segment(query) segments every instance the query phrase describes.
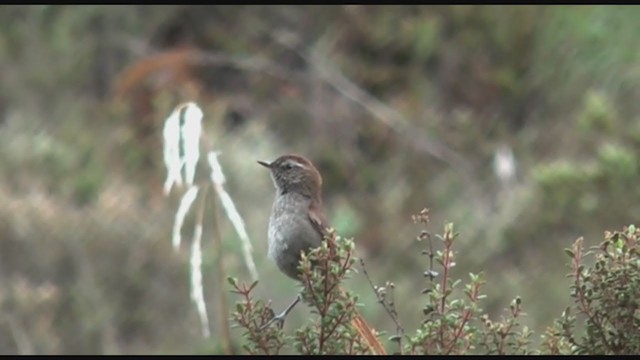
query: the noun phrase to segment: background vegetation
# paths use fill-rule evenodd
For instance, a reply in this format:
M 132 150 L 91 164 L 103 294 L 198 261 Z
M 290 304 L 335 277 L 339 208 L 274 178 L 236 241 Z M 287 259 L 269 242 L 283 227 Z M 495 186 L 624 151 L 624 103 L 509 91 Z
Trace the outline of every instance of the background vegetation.
M 395 282 L 395 296 L 404 301 L 397 315 L 404 328 L 416 328 L 420 321 L 413 310 L 422 308 L 421 298 L 413 295 L 425 269 L 410 216 L 427 205 L 431 210 L 431 225 L 454 221 L 461 230 L 454 279 L 483 271 L 487 298 L 481 307 L 497 318 L 517 295 L 524 301 L 527 315 L 518 320 L 539 335 L 572 303 L 564 250 L 582 235 L 586 246 L 599 244 L 605 232 L 636 222 L 640 214 L 640 190 L 635 186 L 640 170 L 640 53 L 637 43 L 640 8 L 629 6 L 179 6 L 4 6 L 0 6 L 0 335 L 1 354 L 154 353 L 223 353 L 216 318 L 232 316 L 211 311 L 213 337 L 202 339 L 189 292 L 187 251 L 173 253 L 169 237 L 178 196 L 163 197 L 162 121 L 179 102 L 194 100 L 204 109 L 204 128 L 224 167 L 228 189 L 246 223 L 261 278 L 252 295 L 272 301 L 276 310 L 288 305 L 298 288 L 266 258 L 266 230 L 273 192 L 267 173 L 254 162 L 294 151 L 312 159 L 324 174 L 324 201 L 331 223 L 342 236 L 352 237 L 375 283 Z M 236 299 L 214 273 L 220 260 L 229 275 L 249 281 L 234 228 L 211 215 L 204 228 L 204 288 L 212 309 L 220 291 L 228 294 L 231 305 Z M 375 328 L 393 333 L 395 326 L 359 273 L 344 285 L 359 296 L 364 316 Z M 513 153 L 514 176 L 494 170 L 494 158 Z M 292 311 L 284 329 L 295 329 L 309 317 L 308 306 Z M 223 253 L 213 252 L 214 225 L 222 235 Z M 234 331 L 232 351 L 242 352 L 242 332 Z

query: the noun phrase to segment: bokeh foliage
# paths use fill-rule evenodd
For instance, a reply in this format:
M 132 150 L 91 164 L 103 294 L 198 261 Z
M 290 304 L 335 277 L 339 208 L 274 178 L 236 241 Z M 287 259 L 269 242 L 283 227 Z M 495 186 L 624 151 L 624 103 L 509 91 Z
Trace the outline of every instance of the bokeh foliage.
M 0 10 L 0 289 L 0 353 L 220 353 L 220 343 L 198 337 L 196 316 L 188 298 L 187 257 L 171 252 L 170 233 L 176 197 L 162 198 L 161 123 L 178 102 L 196 100 L 205 112 L 205 129 L 224 166 L 230 192 L 246 221 L 262 278 L 255 291 L 283 307 L 295 293 L 295 286 L 266 259 L 266 227 L 273 190 L 267 175 L 255 165 L 255 160 L 270 160 L 285 152 L 299 152 L 311 158 L 324 174 L 324 194 L 329 220 L 342 236 L 353 237 L 374 280 L 395 282 L 398 297 L 412 292 L 424 270 L 406 220 L 417 208 L 430 207 L 436 224 L 454 221 L 463 229 L 454 275 L 483 270 L 488 313 L 498 316 L 517 293 L 525 300 L 528 316 L 522 322 L 538 333 L 544 332 L 568 300 L 562 249 L 579 236 L 595 245 L 605 231 L 636 222 L 640 213 L 640 192 L 633 181 L 640 175 L 640 73 L 638 44 L 640 8 L 631 6 L 192 6 L 113 6 L 1 5 Z M 205 223 L 205 292 L 211 302 L 224 286 L 208 275 L 221 260 L 231 276 L 244 277 L 239 244 L 229 224 Z M 365 305 L 362 313 L 378 328 L 394 329 L 361 278 L 347 283 Z M 501 183 L 493 173 L 492 157 L 500 144 L 514 150 L 518 176 L 510 183 Z M 214 254 L 206 244 L 212 226 L 220 227 L 225 254 Z M 399 318 L 409 328 L 418 324 L 412 313 L 400 311 Z M 291 314 L 291 326 L 302 323 L 306 309 Z M 418 299 L 405 295 L 407 310 L 420 307 Z

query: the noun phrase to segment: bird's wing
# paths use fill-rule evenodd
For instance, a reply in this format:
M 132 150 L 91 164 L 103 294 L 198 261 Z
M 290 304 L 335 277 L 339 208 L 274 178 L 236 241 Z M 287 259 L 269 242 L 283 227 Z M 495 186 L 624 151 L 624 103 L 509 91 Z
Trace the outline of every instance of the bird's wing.
M 310 222 L 315 230 L 324 238 L 328 234 L 327 230 L 328 226 L 326 219 L 322 210 L 321 206 L 313 202 L 310 205 L 308 215 Z

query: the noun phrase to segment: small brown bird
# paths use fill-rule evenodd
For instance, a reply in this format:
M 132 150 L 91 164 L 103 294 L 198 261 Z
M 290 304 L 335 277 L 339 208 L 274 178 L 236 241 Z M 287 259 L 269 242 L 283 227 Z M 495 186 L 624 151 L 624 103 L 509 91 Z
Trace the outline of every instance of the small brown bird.
M 258 161 L 258 163 L 270 169 L 273 182 L 277 191 L 269 221 L 268 240 L 268 255 L 277 265 L 282 272 L 293 279 L 298 279 L 298 265 L 301 251 L 308 253 L 310 249 L 320 246 L 326 231 L 326 222 L 321 206 L 321 192 L 322 178 L 310 161 L 303 157 L 296 155 L 285 155 L 270 163 Z
M 299 280 L 299 273 L 297 269 L 302 251 L 307 253 L 312 249 L 321 245 L 324 237 L 327 233 L 328 226 L 322 208 L 321 190 L 322 186 L 322 178 L 319 172 L 309 160 L 302 156 L 296 155 L 284 155 L 270 163 L 258 161 L 259 164 L 269 168 L 276 191 L 276 196 L 273 203 L 268 232 L 268 254 L 282 272 L 293 279 Z M 369 344 L 375 353 L 383 354 L 384 350 L 370 328 L 359 313 L 353 321 L 354 325 Z M 292 304 L 282 313 L 276 316 L 267 326 L 275 320 L 282 322 L 291 309 L 301 300 L 299 294 Z

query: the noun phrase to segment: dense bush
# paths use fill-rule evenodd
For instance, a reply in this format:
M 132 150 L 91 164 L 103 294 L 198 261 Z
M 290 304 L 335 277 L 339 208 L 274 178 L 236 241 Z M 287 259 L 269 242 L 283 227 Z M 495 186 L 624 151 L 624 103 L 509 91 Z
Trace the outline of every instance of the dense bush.
M 562 315 L 545 333 L 544 350 L 552 354 L 582 354 L 631 355 L 640 353 L 640 264 L 639 249 L 640 231 L 632 224 L 621 231 L 605 232 L 605 239 L 599 246 L 595 246 L 585 252 L 583 248 L 583 238 L 576 240 L 571 249 L 565 250 L 571 261 L 571 296 L 574 300 L 574 305 L 567 308 Z
M 469 280 L 465 283 L 451 276 L 451 269 L 456 265 L 453 245 L 457 236 L 452 224 L 447 224 L 442 235 L 434 236 L 439 240 L 436 248 L 429 232 L 423 229 L 417 239 L 424 244 L 427 269 L 424 273 L 426 284 L 421 293 L 424 298 L 424 307 L 416 312 L 422 316 L 422 324 L 413 331 L 405 331 L 397 321 L 397 312 L 413 312 L 417 310 L 398 306 L 402 301 L 392 300 L 393 283 L 387 283 L 385 287 L 374 287 L 380 303 L 398 326 L 398 333 L 388 338 L 394 353 L 412 355 L 525 354 L 560 354 L 605 355 L 637 354 L 640 350 L 640 283 L 639 230 L 632 225 L 619 232 L 605 232 L 605 241 L 585 253 L 582 248 L 583 238 L 578 239 L 571 248 L 564 250 L 571 259 L 569 276 L 574 280 L 569 292 L 574 301 L 541 337 L 543 341 L 539 349 L 530 349 L 533 332 L 519 322 L 524 315 L 522 298 L 516 296 L 502 318 L 493 321 L 479 306 L 486 295 L 481 292 L 484 281 L 481 274 L 469 273 Z M 339 282 L 352 271 L 354 246 L 351 240 L 333 237 L 301 259 L 300 268 L 303 275 L 301 286 L 302 299 L 311 306 L 316 317 L 312 321 L 296 331 L 293 337 L 284 334 L 281 328 L 270 327 L 264 328 L 274 314 L 269 305 L 251 297 L 251 291 L 257 283 L 250 286 L 239 285 L 235 279 L 229 279 L 235 291 L 243 297 L 233 316 L 237 324 L 244 329 L 244 349 L 253 354 L 277 354 L 289 345 L 299 354 L 342 354 L 375 353 L 359 335 L 358 329 L 349 322 L 354 316 L 354 305 L 357 298 L 352 296 L 336 296 Z M 425 225 L 428 221 L 428 212 L 424 210 L 413 219 Z M 311 261 L 318 261 L 319 266 L 311 268 Z M 584 261 L 591 256 L 594 262 Z

